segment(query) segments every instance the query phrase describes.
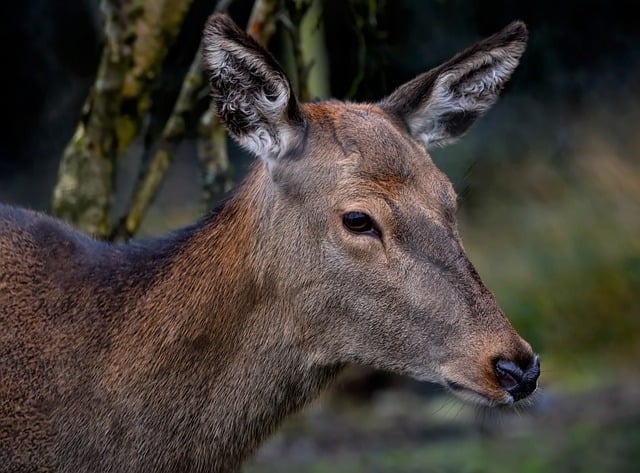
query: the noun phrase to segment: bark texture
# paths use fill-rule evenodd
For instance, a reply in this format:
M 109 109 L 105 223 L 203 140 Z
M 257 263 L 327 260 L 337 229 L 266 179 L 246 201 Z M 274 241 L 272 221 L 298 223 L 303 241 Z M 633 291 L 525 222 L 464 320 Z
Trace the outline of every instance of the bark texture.
M 143 119 L 148 111 L 155 78 L 191 4 L 191 0 L 102 0 L 101 7 L 105 22 L 105 43 L 96 77 L 75 132 L 64 151 L 51 201 L 51 213 L 66 220 L 81 230 L 101 238 L 107 237 L 110 232 L 110 214 L 115 165 L 120 151 L 128 146 L 138 134 Z

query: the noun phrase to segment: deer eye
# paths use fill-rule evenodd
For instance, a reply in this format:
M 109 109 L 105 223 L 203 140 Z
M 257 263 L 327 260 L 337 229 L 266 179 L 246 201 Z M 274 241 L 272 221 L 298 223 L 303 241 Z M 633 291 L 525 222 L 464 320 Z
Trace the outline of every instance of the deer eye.
M 349 230 L 354 233 L 367 234 L 372 234 L 379 237 L 379 232 L 375 226 L 371 217 L 365 213 L 356 211 L 354 212 L 349 212 L 344 214 L 342 219 L 343 221 L 343 225 Z

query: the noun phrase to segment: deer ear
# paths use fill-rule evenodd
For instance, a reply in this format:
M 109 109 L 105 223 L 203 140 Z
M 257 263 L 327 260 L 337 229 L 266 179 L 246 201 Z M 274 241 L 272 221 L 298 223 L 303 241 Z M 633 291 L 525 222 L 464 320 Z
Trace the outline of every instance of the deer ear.
M 212 89 L 212 101 L 218 115 L 225 124 L 230 134 L 245 148 L 268 162 L 274 161 L 295 147 L 303 137 L 304 121 L 302 112 L 293 93 L 289 80 L 273 56 L 236 25 L 229 16 L 222 14 L 214 14 L 208 20 L 204 31 L 203 44 L 203 59 L 205 71 L 208 75 Z
M 495 103 L 502 89 L 510 77 L 526 47 L 527 31 L 525 24 L 517 21 L 512 23 L 501 31 L 477 43 L 473 46 L 459 53 L 445 63 L 419 76 L 400 87 L 379 104 L 385 110 L 401 119 L 405 124 L 414 138 L 422 142 L 427 148 L 444 145 L 454 141 L 465 133 L 473 123 Z

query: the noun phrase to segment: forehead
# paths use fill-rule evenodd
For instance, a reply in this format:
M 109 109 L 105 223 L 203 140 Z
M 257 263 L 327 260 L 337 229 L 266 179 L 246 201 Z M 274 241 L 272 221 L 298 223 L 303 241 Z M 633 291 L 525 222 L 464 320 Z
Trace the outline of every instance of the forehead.
M 337 169 L 336 176 L 338 186 L 355 190 L 372 191 L 396 198 L 403 194 L 417 192 L 428 198 L 455 199 L 455 194 L 446 176 L 437 169 L 421 144 L 410 138 L 401 123 L 396 122 L 377 106 L 365 104 L 348 104 L 328 102 L 307 105 L 312 125 L 321 129 L 312 131 L 310 139 L 318 141 L 313 145 Z M 331 142 L 326 142 L 327 132 L 332 137 Z

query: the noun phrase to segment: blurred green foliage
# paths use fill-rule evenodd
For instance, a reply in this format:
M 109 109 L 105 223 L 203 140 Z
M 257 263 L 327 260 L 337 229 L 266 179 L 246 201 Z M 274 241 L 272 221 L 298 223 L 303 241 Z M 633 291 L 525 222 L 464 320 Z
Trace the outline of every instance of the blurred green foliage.
M 627 150 L 637 149 L 637 140 L 628 126 L 627 137 L 613 139 L 609 132 L 611 115 L 603 114 L 594 119 L 592 115 L 574 117 L 575 139 L 567 140 L 560 127 L 515 159 L 500 155 L 475 166 L 485 166 L 477 183 L 473 183 L 474 176 L 468 174 L 463 178 L 477 189 L 468 210 L 462 202 L 461 227 L 467 250 L 487 284 L 495 293 L 506 314 L 529 341 L 553 362 L 558 373 L 568 374 L 581 364 L 607 366 L 633 367 L 640 356 L 640 214 L 640 161 Z M 564 148 L 556 162 L 550 159 L 546 148 L 555 141 L 565 140 Z M 535 144 L 537 135 L 534 128 L 530 135 L 530 142 Z
M 617 426 L 598 427 L 588 424 L 578 424 L 560 432 L 511 438 L 469 438 L 458 441 L 436 441 L 429 444 L 384 451 L 371 452 L 365 455 L 344 456 L 338 460 L 316 462 L 272 469 L 263 466 L 258 469 L 246 468 L 245 473 L 272 473 L 278 472 L 319 473 L 421 473 L 427 471 L 433 473 L 603 473 L 619 473 L 635 471 L 640 462 L 640 419 Z

